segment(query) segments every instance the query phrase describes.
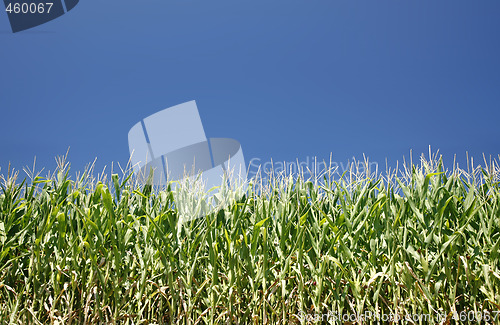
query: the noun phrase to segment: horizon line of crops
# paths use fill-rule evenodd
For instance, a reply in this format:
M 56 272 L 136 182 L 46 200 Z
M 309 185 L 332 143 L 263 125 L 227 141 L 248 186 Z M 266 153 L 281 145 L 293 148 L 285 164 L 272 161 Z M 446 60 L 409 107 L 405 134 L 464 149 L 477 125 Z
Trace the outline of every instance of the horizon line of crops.
M 249 184 L 245 196 L 213 214 L 180 223 L 171 188 L 157 189 L 136 182 L 130 172 L 96 179 L 87 171 L 73 180 L 69 179 L 68 165 L 61 161 L 57 172 L 45 178 L 33 174 L 22 180 L 15 174 L 2 177 L 0 196 L 0 322 L 5 323 L 67 324 L 112 323 L 248 324 L 324 323 L 335 318 L 312 319 L 303 315 L 363 315 L 367 312 L 402 316 L 420 314 L 445 317 L 432 321 L 464 323 L 452 317 L 475 314 L 474 323 L 500 323 L 493 319 L 500 310 L 500 271 L 499 267 L 500 225 L 500 170 L 496 160 L 467 172 L 461 169 L 445 170 L 441 160 L 434 156 L 427 160 L 422 157 L 419 165 L 405 164 L 402 173 L 397 170 L 378 175 L 351 170 L 339 176 L 333 173 L 322 179 L 305 179 L 299 175 L 267 175 L 265 185 L 258 184 L 264 177 Z

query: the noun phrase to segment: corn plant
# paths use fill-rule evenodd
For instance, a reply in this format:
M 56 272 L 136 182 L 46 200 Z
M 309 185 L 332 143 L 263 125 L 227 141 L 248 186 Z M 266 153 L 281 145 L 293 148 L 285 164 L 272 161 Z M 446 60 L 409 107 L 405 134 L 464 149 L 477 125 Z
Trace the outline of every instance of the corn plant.
M 371 174 L 353 169 L 340 175 L 330 170 L 315 178 L 306 178 L 303 174 L 272 174 L 258 177 L 250 182 L 244 196 L 224 208 L 201 218 L 179 218 L 172 187 L 158 188 L 137 182 L 130 172 L 94 178 L 90 169 L 72 179 L 67 164 L 61 164 L 54 174 L 43 177 L 33 174 L 21 180 L 18 173 L 9 173 L 1 178 L 0 211 L 0 320 L 4 323 L 37 324 L 224 324 L 389 323 L 381 316 L 390 314 L 394 322 L 400 317 L 410 323 L 472 323 L 487 324 L 500 323 L 500 259 L 500 170 L 496 161 L 464 171 L 455 167 L 447 171 L 439 158 L 435 157 L 385 174 Z M 415 318 L 410 315 L 427 315 L 432 318 Z

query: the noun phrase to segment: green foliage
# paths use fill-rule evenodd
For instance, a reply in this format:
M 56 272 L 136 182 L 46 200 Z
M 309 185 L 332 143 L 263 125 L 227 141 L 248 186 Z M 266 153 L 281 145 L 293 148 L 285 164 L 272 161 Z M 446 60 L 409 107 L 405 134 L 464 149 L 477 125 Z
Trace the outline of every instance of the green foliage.
M 202 218 L 179 222 L 171 188 L 156 190 L 148 185 L 140 186 L 127 174 L 121 178 L 113 174 L 110 181 L 97 181 L 86 174 L 75 181 L 69 179 L 67 168 L 60 168 L 57 174 L 47 178 L 33 177 L 20 182 L 12 175 L 3 178 L 0 197 L 0 320 L 4 323 L 79 323 L 171 323 L 190 324 L 255 323 L 284 324 L 314 322 L 300 315 L 390 314 L 402 316 L 415 314 L 444 315 L 444 321 L 463 323 L 453 317 L 468 312 L 495 317 L 500 308 L 500 209 L 499 172 L 495 165 L 465 173 L 461 170 L 445 171 L 439 161 L 422 161 L 420 166 L 411 166 L 401 175 L 373 175 L 350 172 L 317 180 L 306 180 L 298 175 L 272 175 L 268 186 L 258 187 L 256 183 L 250 184 L 245 196 L 224 209 Z M 478 323 L 498 323 L 482 320 Z

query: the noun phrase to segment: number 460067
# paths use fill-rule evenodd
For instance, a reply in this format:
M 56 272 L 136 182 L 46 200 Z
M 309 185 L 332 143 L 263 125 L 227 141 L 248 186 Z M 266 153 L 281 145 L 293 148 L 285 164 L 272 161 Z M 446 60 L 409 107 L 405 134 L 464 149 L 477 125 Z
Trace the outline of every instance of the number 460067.
M 37 14 L 50 13 L 50 11 L 53 5 L 53 3 L 38 3 L 40 4 L 32 3 L 9 3 L 7 7 L 6 8 L 6 12 L 10 13 L 19 14 L 26 14 L 30 13 L 33 14 Z

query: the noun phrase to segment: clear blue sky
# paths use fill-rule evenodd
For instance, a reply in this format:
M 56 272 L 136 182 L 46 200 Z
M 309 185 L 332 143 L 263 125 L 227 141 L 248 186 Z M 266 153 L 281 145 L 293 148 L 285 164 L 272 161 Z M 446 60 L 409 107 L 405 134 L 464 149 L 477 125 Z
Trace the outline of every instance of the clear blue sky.
M 241 142 L 247 163 L 253 158 L 289 161 L 314 156 L 342 161 L 365 154 L 381 164 L 398 161 L 412 149 L 416 153 L 427 152 L 429 145 L 441 151 L 450 162 L 456 153 L 460 162 L 465 162 L 465 151 L 479 159 L 483 153 L 497 157 L 500 152 L 500 2 L 496 0 L 467 1 L 449 0 L 404 1 L 268 0 L 109 0 L 105 1 L 83 0 L 71 12 L 51 22 L 28 31 L 12 34 L 5 11 L 0 12 L 0 102 L 1 116 L 0 165 L 4 174 L 9 160 L 16 169 L 31 164 L 36 155 L 38 168 L 55 169 L 54 157 L 71 148 L 69 158 L 75 171 L 98 156 L 98 168 L 113 161 L 124 163 L 128 160 L 127 133 L 132 126 L 143 118 L 164 108 L 195 99 L 208 137 L 233 137 Z

